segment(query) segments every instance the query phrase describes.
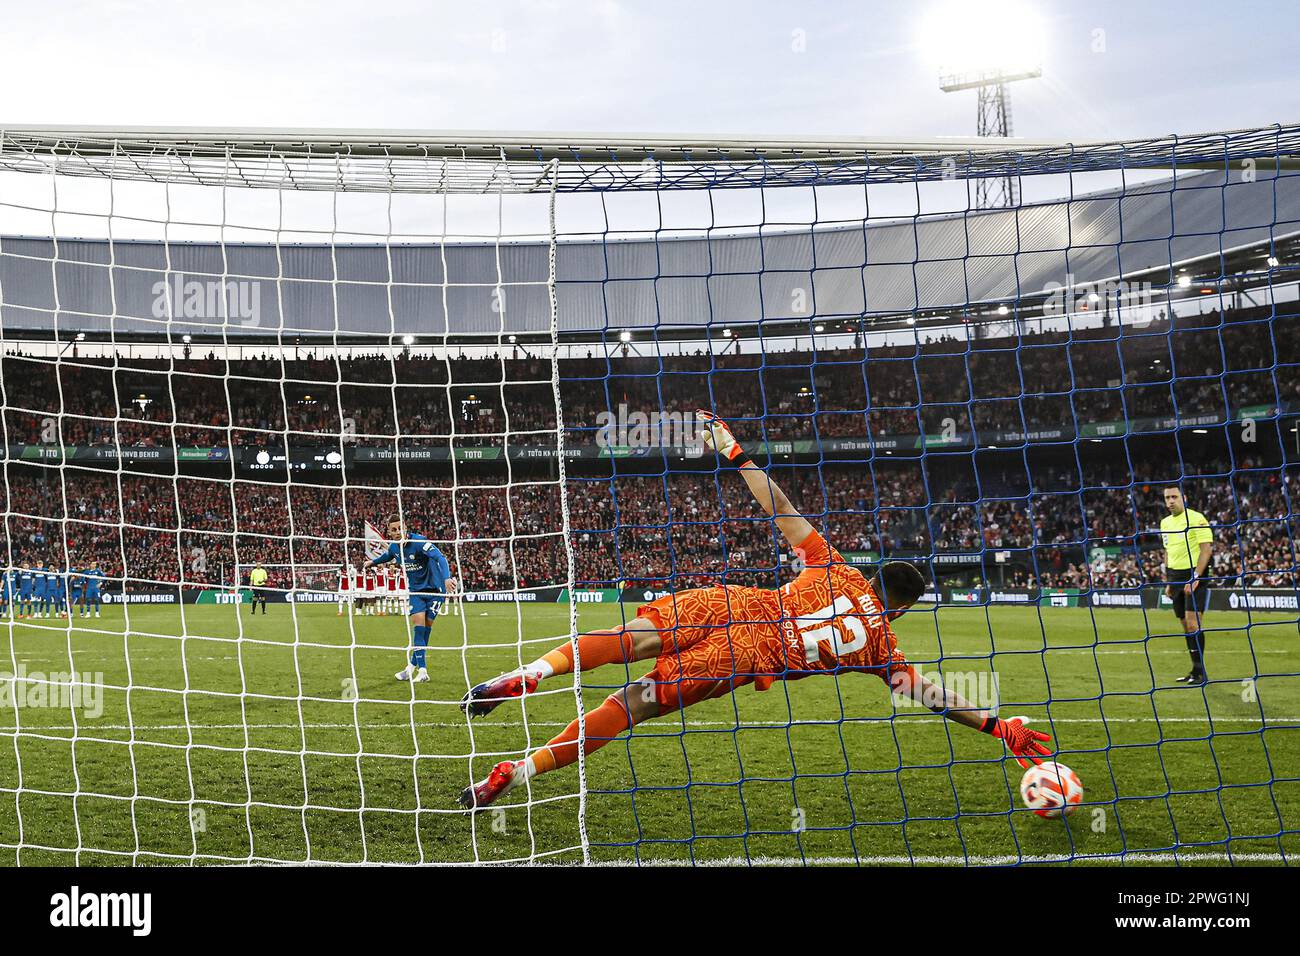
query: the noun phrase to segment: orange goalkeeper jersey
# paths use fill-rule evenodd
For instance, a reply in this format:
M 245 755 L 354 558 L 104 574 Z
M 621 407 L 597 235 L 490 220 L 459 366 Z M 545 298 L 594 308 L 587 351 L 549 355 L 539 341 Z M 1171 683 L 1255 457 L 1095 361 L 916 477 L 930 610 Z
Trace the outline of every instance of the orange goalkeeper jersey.
M 640 608 L 639 613 L 650 617 L 664 634 L 664 649 L 651 676 L 657 683 L 677 685 L 660 693 L 665 706 L 682 706 L 750 683 L 765 691 L 775 680 L 790 680 L 847 668 L 873 672 L 887 680 L 894 668 L 907 665 L 879 602 L 863 573 L 849 565 L 816 531 L 797 550 L 806 566 L 795 580 L 777 590 L 749 587 L 723 586 L 673 593 Z
M 777 614 L 779 647 L 764 649 L 763 659 L 775 664 L 777 653 L 788 670 L 786 680 L 842 668 L 871 670 L 886 679 L 894 666 L 907 664 L 881 603 L 865 576 L 841 557 L 816 530 L 796 549 L 806 568 L 796 578 L 776 591 L 765 591 Z M 757 679 L 758 690 L 767 688 L 772 680 Z

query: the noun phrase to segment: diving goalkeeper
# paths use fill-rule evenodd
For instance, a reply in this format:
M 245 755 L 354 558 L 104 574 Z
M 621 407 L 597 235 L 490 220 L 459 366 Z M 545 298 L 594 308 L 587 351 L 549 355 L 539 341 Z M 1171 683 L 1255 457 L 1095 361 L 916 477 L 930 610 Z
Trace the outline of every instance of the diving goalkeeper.
M 640 607 L 636 618 L 621 627 L 578 635 L 576 652 L 583 672 L 608 664 L 655 659 L 655 667 L 636 685 L 626 685 L 585 716 L 584 753 L 592 753 L 634 725 L 753 684 L 761 692 L 778 680 L 797 680 L 816 674 L 862 673 L 879 675 L 895 693 L 911 697 L 954 722 L 1002 739 L 1024 767 L 1048 754 L 1048 735 L 1026 728 L 1018 717 L 1005 721 L 973 706 L 959 695 L 928 680 L 909 665 L 898 649 L 891 623 L 917 600 L 925 591 L 921 574 L 911 563 L 887 561 L 870 581 L 848 563 L 793 507 L 778 485 L 746 456 L 725 424 L 706 412 L 698 413 L 704 424 L 704 441 L 727 463 L 736 466 L 754 498 L 801 557 L 805 567 L 796 579 L 777 590 L 727 585 L 676 592 Z M 461 792 L 459 801 L 467 810 L 483 808 L 534 776 L 556 770 L 577 761 L 578 720 L 524 760 L 498 763 L 486 778 Z M 473 687 L 461 704 L 471 718 L 486 715 L 506 700 L 534 692 L 541 681 L 571 672 L 576 658 L 572 641 L 522 668 Z

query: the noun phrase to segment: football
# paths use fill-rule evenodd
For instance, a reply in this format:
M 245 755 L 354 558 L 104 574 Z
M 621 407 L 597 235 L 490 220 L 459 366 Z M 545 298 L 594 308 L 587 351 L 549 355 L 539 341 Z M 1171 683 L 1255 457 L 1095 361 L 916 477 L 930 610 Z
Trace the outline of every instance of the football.
M 1045 762 L 1027 769 L 1022 778 L 1020 788 L 1025 805 L 1043 818 L 1060 818 L 1073 812 L 1082 801 L 1084 790 L 1078 775 L 1067 766 L 1053 762 Z

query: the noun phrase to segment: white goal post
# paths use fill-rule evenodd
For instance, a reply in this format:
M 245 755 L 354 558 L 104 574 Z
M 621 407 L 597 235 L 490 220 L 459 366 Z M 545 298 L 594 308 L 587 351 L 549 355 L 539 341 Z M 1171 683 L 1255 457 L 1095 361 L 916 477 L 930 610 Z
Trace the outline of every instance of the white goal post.
M 878 521 L 886 493 L 860 490 L 898 449 L 933 456 L 922 419 L 927 399 L 921 387 L 885 404 L 921 432 L 910 446 L 852 432 L 830 459 L 818 421 L 823 412 L 870 422 L 880 396 L 833 409 L 820 404 L 822 358 L 793 395 L 768 396 L 762 386 L 771 355 L 851 349 L 866 387 L 869 348 L 922 345 L 925 330 L 977 339 L 970 316 L 1032 336 L 1019 304 L 1087 255 L 1099 283 L 1129 274 L 1113 253 L 1136 218 L 1163 239 L 1172 202 L 1143 189 L 1158 177 L 1208 175 L 1242 159 L 1262 178 L 1300 168 L 1300 126 L 1101 142 L 341 130 L 0 126 L 0 419 L 6 431 L 5 566 L 48 562 L 67 574 L 96 561 L 122 598 L 107 617 L 42 629 L 6 620 L 9 684 L 43 689 L 39 708 L 12 696 L 0 717 L 13 756 L 0 771 L 0 847 L 17 862 L 457 864 L 694 861 L 720 836 L 748 862 L 775 824 L 746 808 L 740 731 L 842 730 L 842 713 L 747 723 L 737 711 L 701 718 L 666 715 L 599 754 L 624 762 L 592 782 L 585 712 L 613 691 L 584 677 L 576 639 L 572 678 L 551 681 L 473 722 L 461 702 L 476 683 L 534 662 L 588 629 L 615 628 L 660 595 L 788 564 L 780 544 L 730 545 L 762 522 L 728 496 L 698 441 L 609 441 L 650 427 L 617 416 L 666 411 L 701 393 L 701 405 L 753 400 L 746 427 L 773 463 L 798 458 L 820 519 Z M 395 516 L 445 554 L 456 592 L 417 648 L 411 622 L 335 612 L 340 569 L 365 560 L 364 527 Z M 574 725 L 575 766 L 522 784 L 489 813 L 467 813 L 455 798 L 502 761 L 522 759 Z M 261 560 L 280 590 L 328 595 L 268 617 L 213 612 Z M 972 209 L 970 183 L 997 174 L 1063 186 L 1051 208 Z M 1165 272 L 1235 250 L 1215 224 L 1165 242 Z M 630 753 L 642 739 L 686 765 L 686 782 L 644 781 Z M 698 740 L 711 733 L 736 745 L 703 798 L 691 764 Z M 691 834 L 660 833 L 642 810 L 684 801 Z M 428 653 L 428 685 L 394 680 L 395 654 Z M 791 749 L 789 767 L 756 780 L 797 792 L 796 778 L 850 777 L 798 767 Z M 1295 238 L 1291 221 L 1252 225 L 1235 244 Z M 1191 197 L 1198 223 L 1221 213 L 1220 196 Z M 830 490 L 821 469 L 845 461 L 862 467 Z M 94 689 L 97 702 L 43 693 L 53 685 Z M 918 501 L 895 509 L 925 515 L 935 500 L 921 477 Z M 769 438 L 770 421 L 800 419 L 798 435 Z M 805 860 L 802 825 L 778 834 L 799 843 L 783 861 Z M 1085 245 L 1072 215 L 1089 201 L 1088 230 Z M 742 388 L 717 375 L 723 368 L 751 375 Z M 909 846 L 880 859 L 927 860 Z M 894 729 L 891 715 L 852 727 Z M 737 797 L 720 811 L 711 801 L 723 789 Z

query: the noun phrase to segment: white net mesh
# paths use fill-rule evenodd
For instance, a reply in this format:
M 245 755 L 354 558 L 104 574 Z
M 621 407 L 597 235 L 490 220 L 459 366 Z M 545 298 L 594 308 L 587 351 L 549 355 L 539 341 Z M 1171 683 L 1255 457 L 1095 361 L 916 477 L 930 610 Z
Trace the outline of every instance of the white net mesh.
M 159 143 L 156 152 L 104 141 L 86 166 L 82 149 L 33 147 L 6 137 L 0 145 L 0 285 L 4 315 L 4 424 L 13 453 L 6 457 L 6 563 L 16 577 L 6 620 L 9 758 L 0 767 L 0 787 L 13 798 L 0 823 L 0 842 L 18 863 L 116 861 L 461 862 L 583 858 L 580 782 L 516 797 L 510 813 L 470 820 L 455 796 L 499 760 L 522 755 L 574 716 L 574 694 L 566 686 L 506 725 L 471 729 L 458 704 L 474 681 L 538 655 L 566 638 L 573 620 L 562 606 L 533 607 L 571 584 L 554 350 L 553 271 L 513 283 L 500 263 L 520 234 L 552 246 L 543 194 L 537 235 L 508 220 L 497 163 L 476 161 L 452 178 L 432 160 L 379 158 L 358 173 L 338 150 L 302 156 L 269 148 L 255 175 L 229 152 L 191 163 Z M 431 613 L 427 685 L 393 680 L 414 644 L 404 575 L 391 566 L 359 576 L 368 524 L 383 528 L 394 513 L 441 548 L 466 593 Z M 66 585 L 93 576 L 95 601 L 29 612 L 20 599 L 37 571 Z M 508 331 L 517 293 L 528 287 L 548 303 L 529 357 L 512 353 Z M 457 349 L 433 313 L 473 312 L 484 333 L 472 349 Z M 549 451 L 520 468 L 516 449 L 529 444 Z M 468 243 L 479 253 L 468 271 L 456 259 Z M 345 186 L 380 191 L 351 205 Z M 484 249 L 497 268 L 479 276 Z M 536 170 L 549 183 L 554 163 Z

